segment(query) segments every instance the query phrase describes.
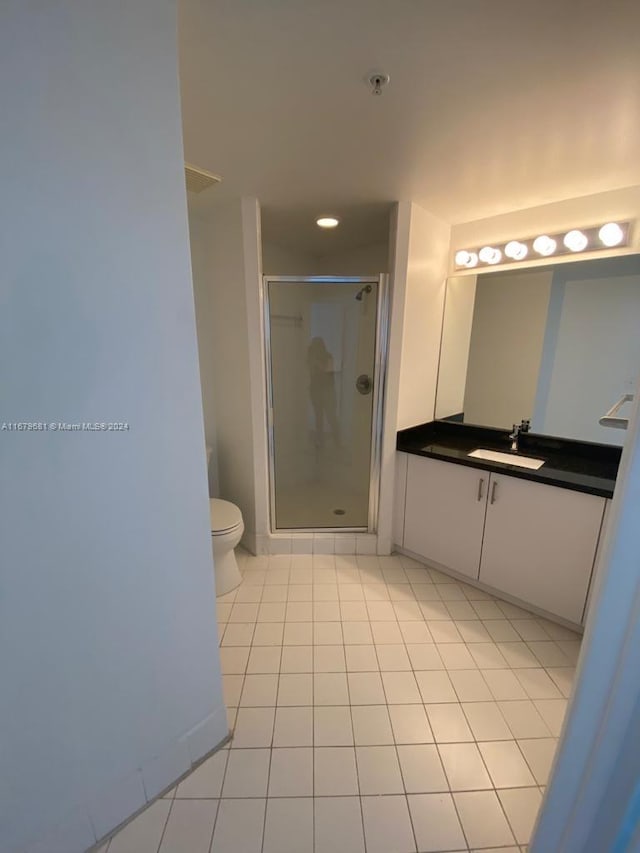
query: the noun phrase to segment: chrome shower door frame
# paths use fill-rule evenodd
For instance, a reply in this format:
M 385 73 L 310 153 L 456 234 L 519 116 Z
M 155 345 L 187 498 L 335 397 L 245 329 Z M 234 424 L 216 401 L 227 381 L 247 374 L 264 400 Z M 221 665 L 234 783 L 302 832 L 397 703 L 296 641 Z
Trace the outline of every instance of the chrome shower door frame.
M 381 464 L 383 412 L 387 362 L 389 309 L 388 274 L 380 274 L 376 276 L 350 277 L 346 276 L 279 276 L 265 275 L 262 279 L 262 291 L 265 375 L 267 406 L 266 418 L 267 426 L 269 483 L 269 529 L 272 534 L 299 534 L 319 532 L 328 533 L 377 533 Z M 276 528 L 275 523 L 275 443 L 273 409 L 272 364 L 269 292 L 269 282 L 279 282 L 295 284 L 377 284 L 377 290 L 373 390 L 371 429 L 371 447 L 369 473 L 368 527 Z

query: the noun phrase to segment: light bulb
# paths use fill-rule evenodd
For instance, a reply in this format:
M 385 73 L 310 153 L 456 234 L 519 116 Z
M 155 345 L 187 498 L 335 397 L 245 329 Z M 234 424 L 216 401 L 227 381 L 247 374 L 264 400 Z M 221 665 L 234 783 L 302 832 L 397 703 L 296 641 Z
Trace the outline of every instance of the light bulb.
M 319 227 L 329 229 L 337 227 L 339 223 L 339 219 L 335 217 L 321 217 L 316 220 L 316 223 Z
M 619 245 L 622 241 L 624 237 L 624 233 L 621 227 L 617 223 L 611 222 L 602 226 L 599 231 L 598 234 L 600 240 L 606 247 L 613 247 Z
M 514 240 L 506 244 L 504 251 L 505 255 L 510 259 L 518 261 L 524 259 L 528 253 L 528 249 L 525 243 Z
M 455 265 L 470 268 L 477 266 L 478 261 L 478 257 L 477 253 L 464 250 L 459 250 L 455 256 Z
M 545 256 L 549 256 L 555 252 L 557 245 L 556 241 L 547 235 L 541 235 L 534 240 L 533 245 L 534 250 L 539 254 Z
M 582 231 L 575 229 L 568 232 L 563 239 L 564 246 L 572 252 L 579 252 L 584 250 L 588 244 L 588 238 Z
M 488 264 L 498 264 L 502 257 L 502 254 L 500 250 L 494 247 L 486 246 L 479 251 L 479 260 Z

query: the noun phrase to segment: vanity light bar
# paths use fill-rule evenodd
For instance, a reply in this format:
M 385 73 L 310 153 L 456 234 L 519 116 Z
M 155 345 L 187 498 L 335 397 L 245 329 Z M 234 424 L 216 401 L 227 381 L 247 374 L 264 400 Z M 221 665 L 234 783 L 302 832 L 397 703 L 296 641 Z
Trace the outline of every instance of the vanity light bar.
M 598 226 L 544 234 L 521 240 L 511 240 L 507 242 L 470 249 L 462 249 L 455 253 L 455 265 L 457 269 L 467 269 L 513 263 L 525 260 L 536 260 L 545 257 L 592 252 L 608 248 L 628 246 L 631 222 L 609 222 Z

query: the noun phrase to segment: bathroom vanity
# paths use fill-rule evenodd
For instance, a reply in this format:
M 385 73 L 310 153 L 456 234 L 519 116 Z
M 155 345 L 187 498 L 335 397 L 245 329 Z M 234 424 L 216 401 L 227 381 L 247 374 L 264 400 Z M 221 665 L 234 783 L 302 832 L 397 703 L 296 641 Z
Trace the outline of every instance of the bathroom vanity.
M 635 389 L 640 358 L 640 260 L 637 254 L 498 271 L 459 272 L 447 282 L 434 413 L 436 420 L 398 433 L 397 446 L 394 543 L 402 550 L 467 581 L 575 627 L 584 624 L 596 557 L 613 493 L 625 432 L 610 427 L 604 415 L 614 402 Z M 510 431 L 523 418 L 530 419 L 533 432 Z
M 612 497 L 621 452 L 619 447 L 527 434 L 521 436 L 518 452 L 512 452 L 508 431 L 436 420 L 398 433 L 397 448 L 394 542 L 401 549 L 437 567 L 575 626 L 583 623 L 594 564 L 608 500 Z M 505 453 L 509 463 L 470 455 L 477 450 L 490 451 L 482 456 Z M 538 468 L 522 467 L 529 459 L 543 463 Z

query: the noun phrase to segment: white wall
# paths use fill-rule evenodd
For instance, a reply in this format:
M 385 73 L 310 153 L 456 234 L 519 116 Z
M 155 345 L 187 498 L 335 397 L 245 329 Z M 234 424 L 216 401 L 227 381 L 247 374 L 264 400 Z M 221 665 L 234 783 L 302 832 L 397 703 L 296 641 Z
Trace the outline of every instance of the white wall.
M 387 242 L 379 242 L 326 254 L 319 255 L 280 246 L 271 242 L 262 241 L 262 266 L 265 275 L 299 275 L 303 276 L 322 275 L 365 276 L 389 272 L 389 248 Z
M 397 420 L 397 429 L 402 429 L 434 419 L 437 377 L 450 233 L 450 226 L 415 204 L 411 204 L 408 246 L 406 260 L 406 287 L 403 306 L 394 304 L 403 314 L 403 326 L 397 333 L 401 335 L 401 358 Z M 398 282 L 401 272 L 397 269 L 394 284 Z
M 245 289 L 247 309 L 248 349 L 251 395 L 255 518 L 256 537 L 251 549 L 256 553 L 263 553 L 269 529 L 269 498 L 268 441 L 266 415 L 267 408 L 265 350 L 263 337 L 264 331 L 264 314 L 262 296 L 261 221 L 259 202 L 254 198 L 242 199 L 241 208 L 242 212 Z
M 154 796 L 223 738 L 227 731 L 219 668 L 202 423 L 183 173 L 174 4 L 143 0 L 95 3 L 10 0 L 4 4 L 0 43 L 0 95 L 5 116 L 0 163 L 1 207 L 0 421 L 128 421 L 131 429 L 121 432 L 0 432 L 0 539 L 3 554 L 0 576 L 0 755 L 0 847 L 4 852 L 79 853 Z
M 635 262 L 636 274 L 623 274 L 631 271 L 630 259 L 607 261 L 609 273 L 600 277 L 583 277 L 566 266 L 554 276 L 552 295 L 536 409 L 533 425 L 536 431 L 588 441 L 624 444 L 625 431 L 600 426 L 598 420 L 624 393 L 634 393 L 640 362 L 640 266 Z M 629 416 L 628 404 L 620 416 Z
M 319 274 L 316 256 L 300 251 L 287 248 L 271 242 L 262 241 L 261 248 L 262 268 L 265 275 L 279 276 L 300 275 L 305 276 Z
M 213 389 L 215 365 L 214 343 L 211 326 L 212 309 L 212 297 L 207 268 L 208 260 L 206 229 L 202 220 L 190 212 L 189 219 L 189 229 L 193 285 L 197 334 L 200 376 L 206 444 L 212 451 L 217 451 L 215 404 Z M 208 468 L 209 495 L 219 495 L 218 456 L 216 452 L 212 452 Z
M 195 291 L 197 296 L 199 344 L 201 357 L 211 361 L 202 365 L 202 395 L 204 400 L 206 437 L 213 449 L 217 474 L 218 496 L 236 503 L 241 510 L 245 526 L 244 543 L 254 551 L 256 530 L 253 435 L 247 294 L 245 282 L 245 257 L 242 202 L 239 198 L 214 203 L 206 218 L 199 221 L 196 229 L 192 229 L 192 243 L 200 244 L 194 251 L 201 253 L 202 263 L 194 272 Z
M 392 534 L 397 430 L 432 420 L 434 416 L 439 352 L 450 227 L 418 206 L 409 202 L 399 202 L 392 212 L 390 227 L 390 305 L 387 377 L 383 421 L 378 529 L 378 554 L 388 554 L 392 545 Z
M 435 417 L 439 419 L 462 413 L 464 408 L 464 400 L 476 288 L 476 276 L 450 277 L 447 282 L 441 346 L 438 375 Z
M 388 272 L 389 266 L 389 248 L 387 242 L 380 242 L 371 244 L 320 256 L 318 260 L 318 274 L 325 275 L 334 275 L 357 276 L 375 275 Z
M 516 272 L 497 275 L 486 274 L 478 277 L 471 335 L 463 410 L 466 423 L 498 427 L 507 427 L 533 416 L 545 331 L 551 284 L 551 273 L 542 271 L 524 273 Z

